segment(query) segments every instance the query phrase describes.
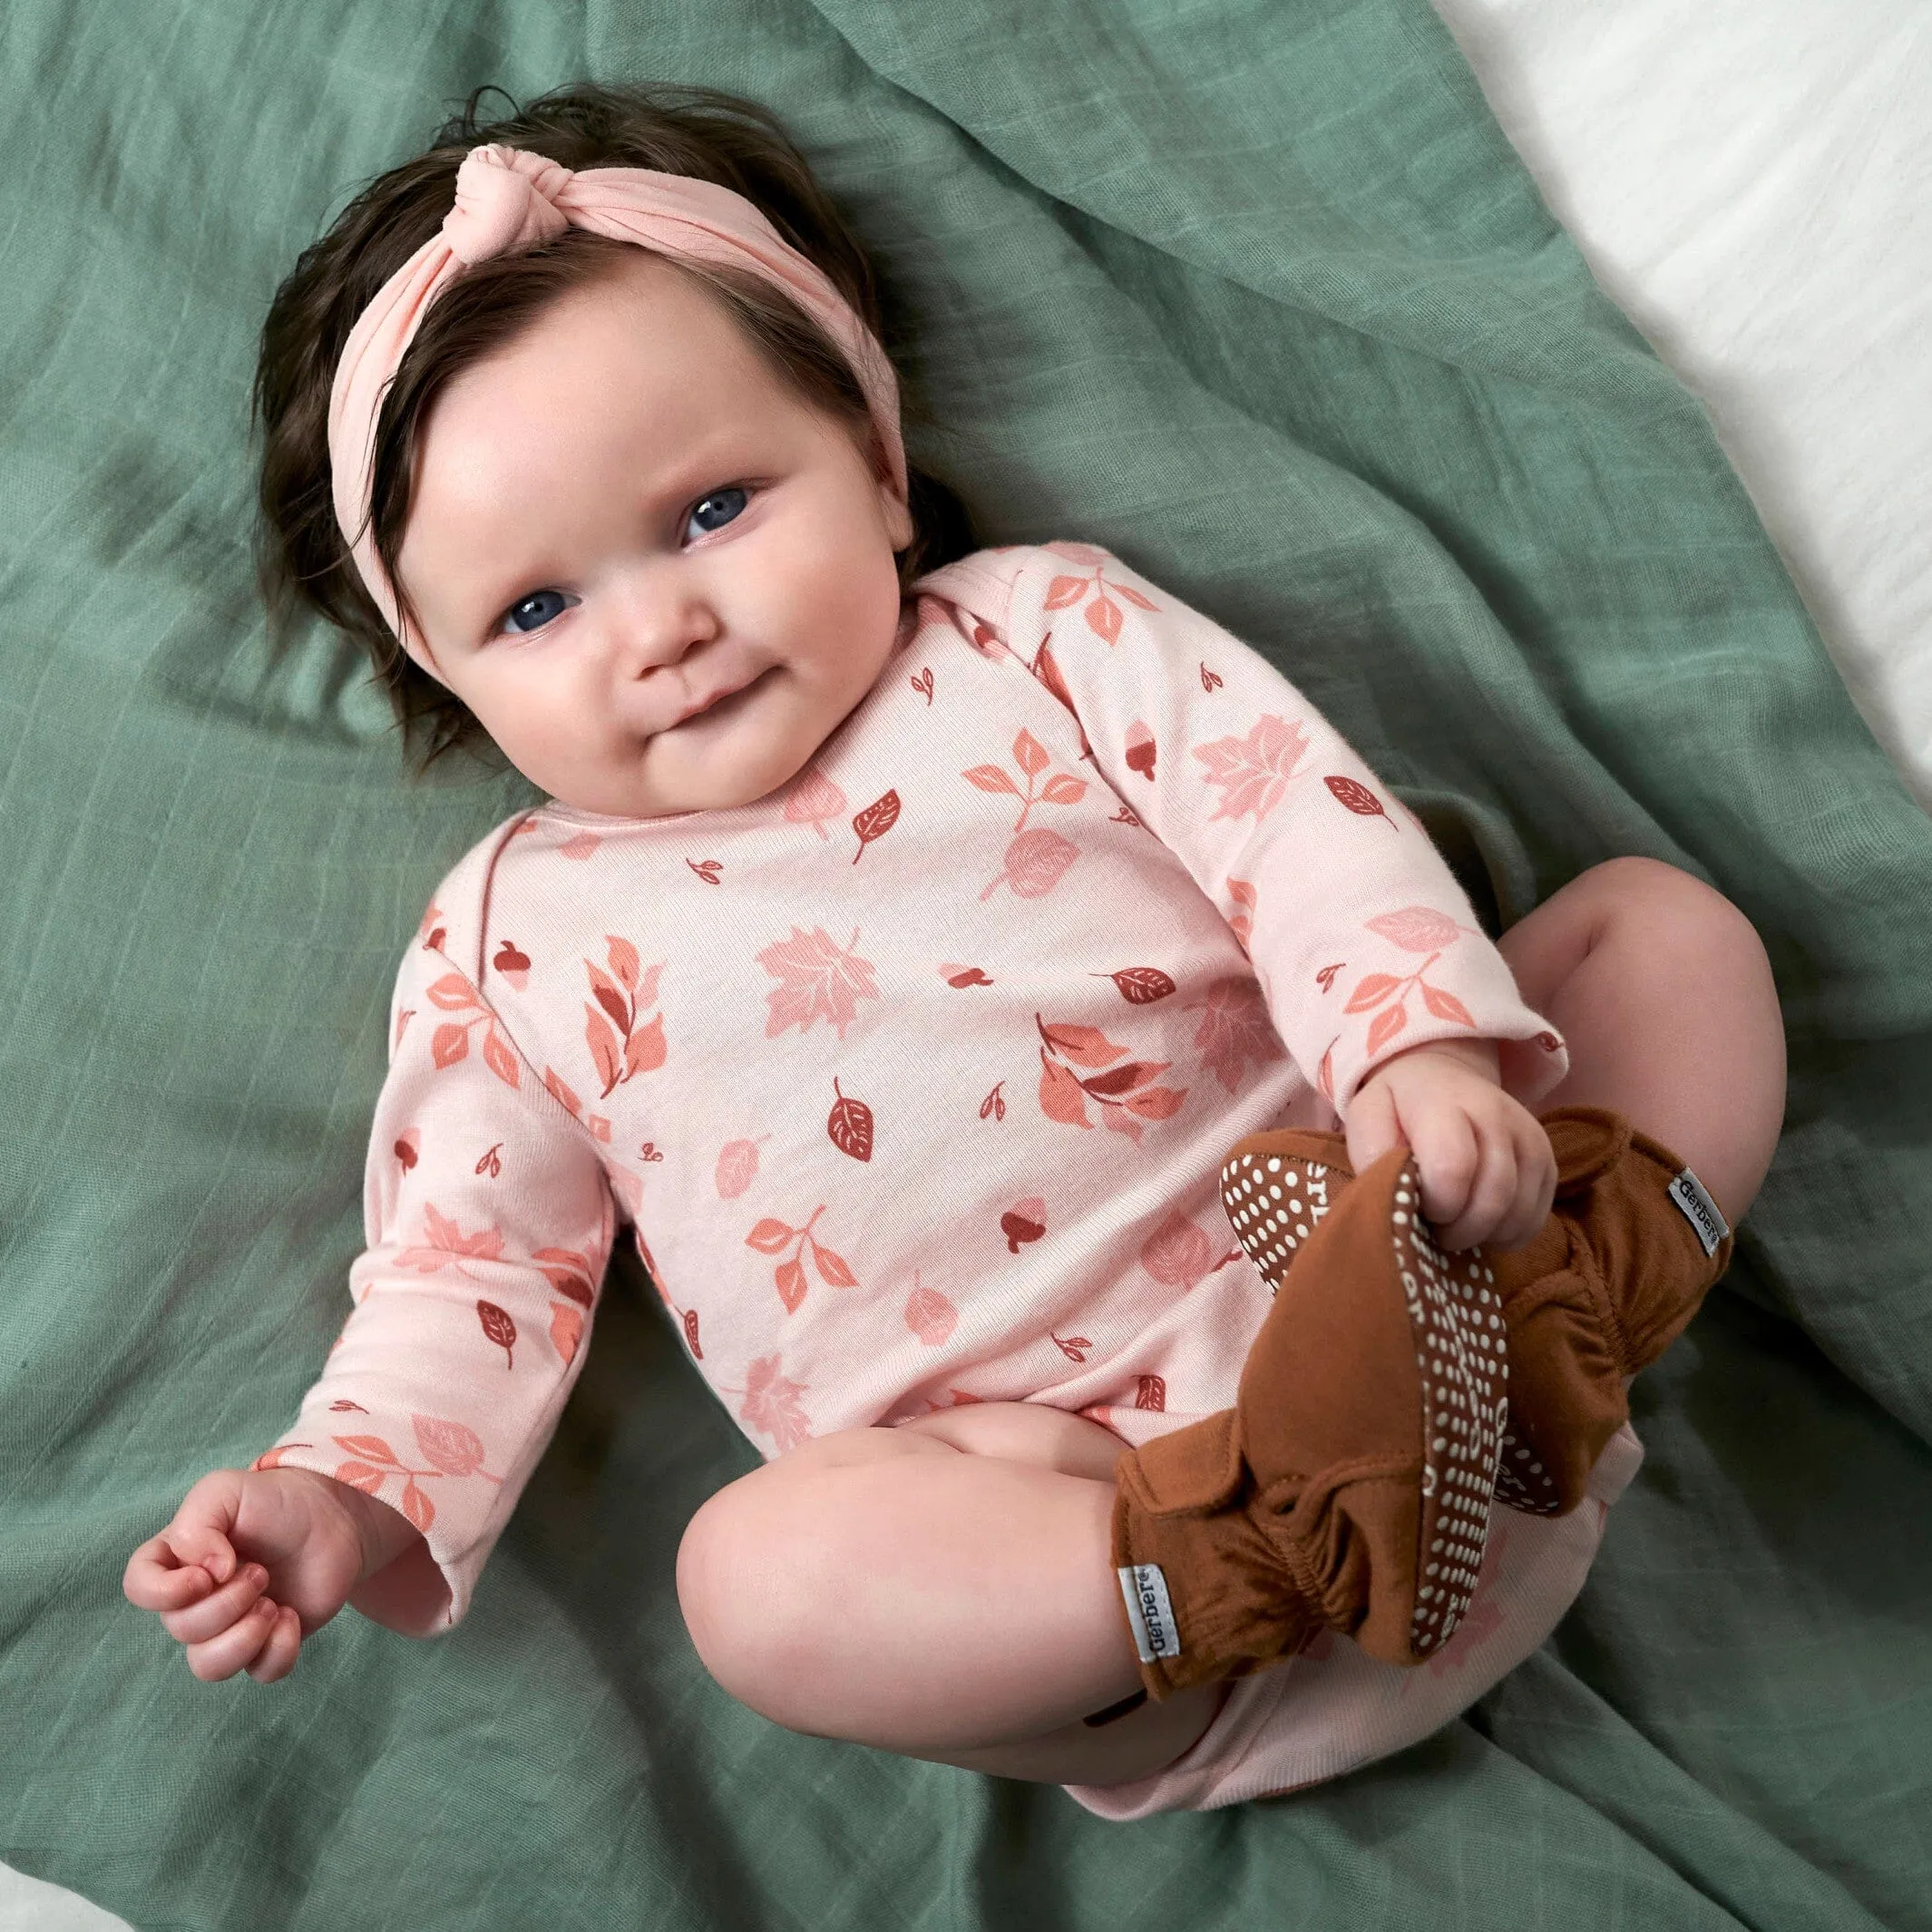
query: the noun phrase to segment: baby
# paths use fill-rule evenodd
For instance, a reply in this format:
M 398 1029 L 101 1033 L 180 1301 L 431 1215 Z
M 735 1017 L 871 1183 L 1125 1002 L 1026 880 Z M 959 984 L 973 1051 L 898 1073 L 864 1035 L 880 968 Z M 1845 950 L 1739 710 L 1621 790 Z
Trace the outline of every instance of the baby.
M 209 1474 L 127 1566 L 125 1593 L 182 1644 L 197 1677 L 278 1679 L 343 1604 L 411 1635 L 455 1624 L 581 1371 L 607 1257 L 628 1225 L 694 1361 L 768 1462 L 707 1501 L 684 1536 L 677 1587 L 698 1654 L 725 1689 L 787 1727 L 1068 1788 L 1108 1815 L 1229 1801 L 1323 1777 L 1425 1735 L 1538 1644 L 1580 1588 L 1605 1512 L 1636 1463 L 1622 1389 L 1690 1318 L 1768 1166 L 1782 1112 L 1783 1041 L 1764 952 L 1743 916 L 1698 881 L 1647 859 L 1597 866 L 1491 944 L 1422 826 L 1278 671 L 1105 551 L 1073 542 L 983 550 L 928 568 L 944 495 L 905 465 L 896 386 L 863 255 L 769 116 L 723 96 L 579 87 L 487 128 L 470 120 L 364 192 L 283 286 L 264 336 L 265 493 L 285 581 L 369 646 L 405 719 L 444 747 L 481 730 L 550 800 L 496 828 L 440 884 L 398 975 L 348 1321 L 293 1426 L 249 1469 Z

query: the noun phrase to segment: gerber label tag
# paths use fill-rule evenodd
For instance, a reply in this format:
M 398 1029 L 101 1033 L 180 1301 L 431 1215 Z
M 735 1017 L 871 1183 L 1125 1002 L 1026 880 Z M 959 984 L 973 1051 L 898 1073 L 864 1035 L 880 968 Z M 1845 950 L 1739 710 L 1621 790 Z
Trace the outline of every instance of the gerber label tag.
M 1121 1566 L 1117 1572 L 1127 1606 L 1139 1659 L 1143 1663 L 1180 1654 L 1182 1648 L 1163 1572 L 1158 1566 Z
M 1685 1166 L 1673 1180 L 1668 1190 L 1670 1197 L 1689 1220 L 1700 1241 L 1707 1257 L 1713 1254 L 1720 1244 L 1731 1232 L 1716 1205 L 1689 1168 Z

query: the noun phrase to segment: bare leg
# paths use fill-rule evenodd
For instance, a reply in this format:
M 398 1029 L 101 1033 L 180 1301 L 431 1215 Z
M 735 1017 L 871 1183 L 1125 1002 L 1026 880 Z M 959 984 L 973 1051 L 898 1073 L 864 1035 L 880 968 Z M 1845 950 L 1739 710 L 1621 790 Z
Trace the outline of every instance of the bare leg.
M 1035 1404 L 975 1404 L 898 1427 L 847 1430 L 804 1444 L 711 1497 L 690 1522 L 678 1560 L 679 1600 L 698 1655 L 719 1683 L 743 1703 L 785 1727 L 1010 1777 L 1056 1782 L 1123 1782 L 1151 1774 L 1188 1749 L 1207 1727 L 1224 1694 L 1219 1684 L 1149 1704 L 1099 1729 L 1080 1722 L 1141 1688 L 1111 1561 L 1112 1469 L 1125 1445 L 1088 1420 Z
M 1571 1067 L 1562 1084 L 1535 1105 L 1539 1112 L 1568 1104 L 1611 1107 L 1685 1160 L 1734 1228 L 1758 1193 L 1779 1137 L 1785 1103 L 1785 1042 L 1778 998 L 1765 951 L 1753 927 L 1730 901 L 1685 873 L 1656 861 L 1632 857 L 1605 862 L 1572 881 L 1503 935 L 1498 944 L 1527 1003 L 1553 1021 L 1567 1041 Z

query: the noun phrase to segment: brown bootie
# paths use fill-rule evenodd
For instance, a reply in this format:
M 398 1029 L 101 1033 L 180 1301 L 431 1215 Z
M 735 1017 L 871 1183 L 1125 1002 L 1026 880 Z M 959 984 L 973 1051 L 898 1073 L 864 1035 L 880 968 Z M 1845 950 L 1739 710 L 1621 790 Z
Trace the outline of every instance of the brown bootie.
M 1310 1189 L 1321 1186 L 1317 1166 L 1279 1137 L 1232 1184 L 1235 1230 L 1249 1251 L 1284 1255 L 1275 1217 L 1299 1244 L 1298 1266 L 1251 1346 L 1234 1408 L 1124 1453 L 1117 1463 L 1112 1547 L 1147 1690 L 1153 1697 L 1267 1667 L 1302 1649 L 1325 1628 L 1349 1634 L 1370 1654 L 1401 1665 L 1424 1662 L 1453 1631 L 1473 1589 L 1486 1534 L 1503 1421 L 1507 1338 L 1496 1296 L 1462 1257 L 1445 1257 L 1420 1215 L 1418 1170 L 1407 1147 L 1391 1148 L 1317 1219 Z M 1328 1136 L 1305 1136 L 1323 1154 Z
M 1508 1336 L 1508 1414 L 1496 1496 L 1516 1508 L 1540 1515 L 1566 1515 L 1582 1500 L 1590 1469 L 1628 1413 L 1625 1381 L 1658 1358 L 1683 1330 L 1729 1264 L 1735 1240 L 1713 1201 L 1681 1158 L 1609 1109 L 1572 1106 L 1541 1116 L 1557 1163 L 1558 1181 L 1551 1215 L 1527 1245 L 1508 1253 L 1470 1248 L 1450 1258 L 1465 1268 L 1473 1258 L 1500 1297 Z M 1236 1145 L 1224 1168 L 1223 1197 L 1234 1213 L 1234 1180 L 1283 1147 L 1312 1155 L 1323 1171 L 1311 1173 L 1310 1228 L 1356 1185 L 1342 1135 L 1285 1131 L 1253 1137 Z M 1305 1244 L 1294 1229 L 1272 1220 L 1247 1246 L 1270 1285 L 1280 1289 Z

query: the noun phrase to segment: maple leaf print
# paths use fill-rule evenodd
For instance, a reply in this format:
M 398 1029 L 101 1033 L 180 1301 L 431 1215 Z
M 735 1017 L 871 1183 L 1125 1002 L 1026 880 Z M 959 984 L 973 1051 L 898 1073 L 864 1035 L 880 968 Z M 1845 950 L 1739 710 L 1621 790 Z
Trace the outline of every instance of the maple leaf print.
M 811 1423 L 797 1400 L 810 1386 L 794 1381 L 782 1374 L 782 1356 L 775 1354 L 752 1361 L 747 1371 L 747 1382 L 739 1415 L 753 1429 L 772 1437 L 781 1453 L 811 1438 Z
M 873 966 L 853 951 L 859 934 L 855 929 L 847 946 L 843 949 L 819 927 L 809 932 L 794 925 L 789 941 L 774 942 L 754 957 L 781 984 L 767 993 L 768 1013 L 766 1035 L 771 1039 L 795 1024 L 804 1032 L 821 1018 L 832 1024 L 840 1039 L 855 1015 L 857 1000 L 878 997 Z
M 1251 982 L 1228 978 L 1214 983 L 1202 1001 L 1193 1002 L 1185 1010 L 1203 1013 L 1193 1043 L 1229 1095 L 1236 1092 L 1247 1064 L 1264 1065 L 1286 1057 L 1258 989 Z
M 1244 737 L 1231 737 L 1194 747 L 1193 756 L 1205 766 L 1205 782 L 1222 790 L 1222 796 L 1211 819 L 1237 818 L 1252 814 L 1259 824 L 1278 805 L 1309 746 L 1301 724 L 1264 714 Z
M 395 1258 L 397 1265 L 434 1274 L 446 1265 L 457 1264 L 459 1273 L 468 1273 L 459 1265 L 463 1258 L 492 1260 L 500 1259 L 503 1244 L 501 1230 L 488 1225 L 473 1234 L 464 1234 L 455 1222 L 442 1215 L 432 1205 L 424 1204 L 424 1220 L 428 1234 L 428 1244 L 401 1250 Z

